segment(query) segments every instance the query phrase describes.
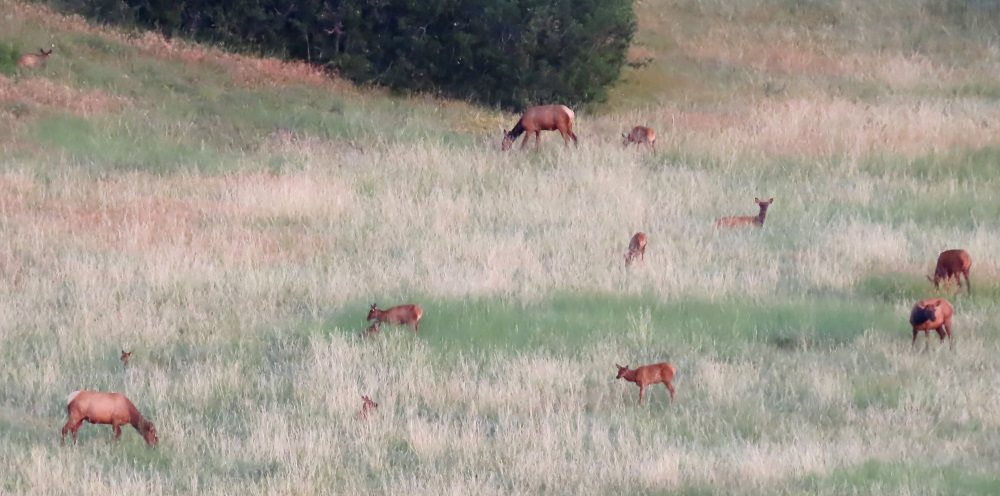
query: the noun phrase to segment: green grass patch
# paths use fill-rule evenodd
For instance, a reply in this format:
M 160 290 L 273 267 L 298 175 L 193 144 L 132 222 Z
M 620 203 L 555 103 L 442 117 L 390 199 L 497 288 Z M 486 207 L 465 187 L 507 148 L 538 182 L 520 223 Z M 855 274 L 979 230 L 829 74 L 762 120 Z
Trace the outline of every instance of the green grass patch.
M 19 57 L 21 52 L 21 48 L 20 44 L 13 42 L 0 42 L 0 74 L 13 75 L 16 73 L 17 69 L 16 62 Z

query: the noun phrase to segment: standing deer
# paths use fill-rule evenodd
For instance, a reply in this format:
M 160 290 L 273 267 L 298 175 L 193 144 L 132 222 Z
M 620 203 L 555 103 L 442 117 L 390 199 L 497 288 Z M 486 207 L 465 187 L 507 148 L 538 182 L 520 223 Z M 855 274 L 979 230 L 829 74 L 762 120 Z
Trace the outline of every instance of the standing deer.
M 364 420 L 368 419 L 369 415 L 374 409 L 378 408 L 379 405 L 372 400 L 367 396 L 362 396 L 363 401 L 363 405 L 361 410 L 357 416 L 359 420 Z
M 917 302 L 911 312 L 910 320 L 913 330 L 913 335 L 911 347 L 915 346 L 915 341 L 919 332 L 923 331 L 929 341 L 929 330 L 936 330 L 942 342 L 947 336 L 953 349 L 954 342 L 952 331 L 952 325 L 953 307 L 947 300 L 939 298 L 931 298 Z
M 68 420 L 62 429 L 61 443 L 64 443 L 65 436 L 68 432 L 72 432 L 75 445 L 78 431 L 84 420 L 92 424 L 111 424 L 113 433 L 112 441 L 116 440 L 122 435 L 121 426 L 128 424 L 132 425 L 142 436 L 149 446 L 154 446 L 159 442 L 154 425 L 150 422 L 144 419 L 132 402 L 124 395 L 116 393 L 106 393 L 81 390 L 71 393 L 67 398 L 67 404 Z
M 52 53 L 55 45 L 47 52 L 40 48 L 38 54 L 27 54 L 21 55 L 17 60 L 15 65 L 19 67 L 35 69 L 44 66 L 47 59 Z
M 645 234 L 637 231 L 631 239 L 629 245 L 627 254 L 625 256 L 625 265 L 628 266 L 637 258 L 644 262 L 644 253 L 647 242 L 647 238 Z
M 746 216 L 736 216 L 719 218 L 716 223 L 717 227 L 734 227 L 748 225 L 762 226 L 764 222 L 767 210 L 770 204 L 773 203 L 773 197 L 766 202 L 761 202 L 756 196 L 754 200 L 759 205 L 760 211 L 756 217 Z
M 956 296 L 961 292 L 962 286 L 961 276 L 964 275 L 966 280 L 967 292 L 971 297 L 971 283 L 969 280 L 969 274 L 972 262 L 970 256 L 965 250 L 957 249 L 943 251 L 939 256 L 933 277 L 928 276 L 928 280 L 932 282 L 937 290 L 942 279 L 946 281 L 954 276 L 958 284 L 958 289 L 955 294 Z
M 120 359 L 123 364 L 123 369 L 127 369 L 127 368 L 130 358 L 134 351 L 125 352 L 122 348 Z
M 676 370 L 670 363 L 663 362 L 657 364 L 641 366 L 634 370 L 630 370 L 627 366 L 616 365 L 618 372 L 616 379 L 624 378 L 627 381 L 635 383 L 639 386 L 640 390 L 639 399 L 639 404 L 641 404 L 644 396 L 644 389 L 648 386 L 659 383 L 663 383 L 670 392 L 672 403 L 674 400 L 675 391 L 672 385 L 672 379 Z
M 628 135 L 622 134 L 623 140 L 623 147 L 627 147 L 631 143 L 635 143 L 639 147 L 644 143 L 649 144 L 650 148 L 655 152 L 656 133 L 653 129 L 643 126 L 635 126 Z
M 392 307 L 384 311 L 377 309 L 374 302 L 366 320 L 370 321 L 375 320 L 376 324 L 387 323 L 393 325 L 408 325 L 413 329 L 415 333 L 419 333 L 419 322 L 422 316 L 423 312 L 421 308 L 414 304 L 401 305 Z
M 564 144 L 567 148 L 570 137 L 577 146 L 578 140 L 572 129 L 572 123 L 575 115 L 573 111 L 564 105 L 546 105 L 532 107 L 526 110 L 514 128 L 505 132 L 501 147 L 503 151 L 510 149 L 514 142 L 521 134 L 526 133 L 522 142 L 521 149 L 525 147 L 531 134 L 535 133 L 536 149 L 540 146 L 540 131 L 558 130 L 564 139 Z

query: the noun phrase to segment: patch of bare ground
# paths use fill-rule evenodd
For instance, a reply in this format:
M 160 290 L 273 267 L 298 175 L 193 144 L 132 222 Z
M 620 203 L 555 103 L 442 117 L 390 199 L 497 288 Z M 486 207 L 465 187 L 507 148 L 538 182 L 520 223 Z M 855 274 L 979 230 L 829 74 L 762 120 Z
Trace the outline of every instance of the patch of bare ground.
M 93 25 L 81 16 L 56 13 L 46 6 L 15 1 L 8 1 L 3 6 L 15 17 L 41 25 L 53 31 L 71 31 L 94 35 L 137 48 L 143 52 L 163 59 L 180 60 L 193 64 L 210 64 L 225 68 L 237 83 L 250 87 L 275 86 L 290 84 L 301 84 L 333 88 L 343 91 L 353 89 L 350 84 L 331 76 L 316 66 L 302 62 L 284 61 L 274 58 L 264 58 L 228 53 L 221 50 L 178 39 L 169 39 L 157 33 L 145 32 L 138 34 L 129 34 L 108 26 Z

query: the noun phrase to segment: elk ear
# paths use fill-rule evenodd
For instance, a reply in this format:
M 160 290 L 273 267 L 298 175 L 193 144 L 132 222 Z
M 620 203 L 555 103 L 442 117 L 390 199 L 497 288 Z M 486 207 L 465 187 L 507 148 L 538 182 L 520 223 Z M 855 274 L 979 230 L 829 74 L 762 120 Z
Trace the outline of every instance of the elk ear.
M 376 303 L 373 303 L 371 306 L 372 311 L 373 310 L 376 309 Z
M 757 203 L 761 203 L 757 197 L 756 198 L 755 196 L 754 201 Z
M 766 203 L 771 204 L 772 204 L 774 199 L 772 198 L 774 197 L 770 198 L 768 202 Z

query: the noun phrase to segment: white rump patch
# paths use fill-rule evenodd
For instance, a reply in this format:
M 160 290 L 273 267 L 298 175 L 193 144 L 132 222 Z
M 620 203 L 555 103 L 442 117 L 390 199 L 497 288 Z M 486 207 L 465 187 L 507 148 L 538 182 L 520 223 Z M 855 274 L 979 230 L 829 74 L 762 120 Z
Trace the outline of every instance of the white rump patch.
M 71 393 L 67 396 L 67 404 L 71 403 L 73 400 L 81 391 L 78 390 Z

